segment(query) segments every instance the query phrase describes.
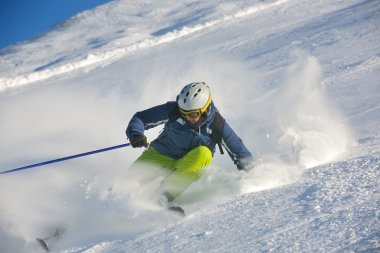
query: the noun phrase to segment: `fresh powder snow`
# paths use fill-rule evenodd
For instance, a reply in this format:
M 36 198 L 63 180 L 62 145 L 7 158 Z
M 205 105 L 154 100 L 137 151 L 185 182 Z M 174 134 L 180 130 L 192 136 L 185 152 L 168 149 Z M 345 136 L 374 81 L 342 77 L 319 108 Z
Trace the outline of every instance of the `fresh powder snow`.
M 216 151 L 213 161 L 201 178 L 184 192 L 176 202 L 185 209 L 187 216 L 183 218 L 171 214 L 147 200 L 159 183 L 159 179 L 143 187 L 138 186 L 128 168 L 143 150 L 129 147 L 12 173 L 0 175 L 0 252 L 45 252 L 35 238 L 47 239 L 51 251 L 65 253 L 182 252 L 380 252 L 380 193 L 380 4 L 375 0 L 319 1 L 296 0 L 140 1 L 115 0 L 104 5 L 80 13 L 39 37 L 0 50 L 0 172 L 6 170 L 129 142 L 124 133 L 128 122 L 135 112 L 175 99 L 181 88 L 189 82 L 204 81 L 209 84 L 217 107 L 255 156 L 255 166 L 249 173 L 237 171 L 229 156 Z M 162 125 L 145 132 L 152 141 L 159 135 Z

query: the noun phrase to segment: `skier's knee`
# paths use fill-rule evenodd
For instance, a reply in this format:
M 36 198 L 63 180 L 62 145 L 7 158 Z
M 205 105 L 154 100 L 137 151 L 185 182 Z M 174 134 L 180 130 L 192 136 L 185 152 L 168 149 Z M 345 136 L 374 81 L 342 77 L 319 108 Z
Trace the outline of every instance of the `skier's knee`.
M 207 166 L 211 163 L 212 159 L 212 153 L 208 147 L 204 146 L 200 146 L 196 148 L 195 148 L 189 152 L 189 155 L 194 157 L 194 162 L 197 163 L 203 167 Z

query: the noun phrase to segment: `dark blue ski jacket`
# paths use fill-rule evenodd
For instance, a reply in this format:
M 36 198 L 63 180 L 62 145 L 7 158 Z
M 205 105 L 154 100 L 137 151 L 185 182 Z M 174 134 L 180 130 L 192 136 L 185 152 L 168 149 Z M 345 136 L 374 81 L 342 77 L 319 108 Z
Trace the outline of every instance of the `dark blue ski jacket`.
M 144 131 L 154 127 L 165 123 L 164 128 L 157 138 L 149 144 L 156 149 L 160 153 L 174 159 L 179 159 L 198 146 L 207 146 L 214 156 L 216 143 L 213 142 L 210 134 L 211 130 L 210 126 L 215 116 L 216 109 L 213 103 L 211 103 L 209 112 L 201 118 L 201 122 L 196 126 L 189 125 L 184 117 L 180 116 L 175 120 L 169 120 L 170 115 L 177 106 L 177 101 L 170 101 L 164 104 L 159 105 L 143 111 L 137 112 L 132 118 L 126 130 L 126 134 L 129 139 L 135 134 L 144 134 Z M 250 152 L 243 143 L 242 141 L 229 125 L 225 122 L 222 135 L 222 144 L 239 170 L 248 170 L 252 163 L 252 156 Z

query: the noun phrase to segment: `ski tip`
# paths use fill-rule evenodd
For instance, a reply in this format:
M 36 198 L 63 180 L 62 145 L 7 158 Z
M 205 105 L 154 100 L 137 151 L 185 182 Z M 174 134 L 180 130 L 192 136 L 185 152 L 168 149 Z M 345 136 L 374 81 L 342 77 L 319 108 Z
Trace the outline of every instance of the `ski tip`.
M 46 241 L 40 238 L 36 238 L 36 240 L 43 249 L 47 252 L 49 252 L 49 246 Z
M 177 206 L 172 206 L 168 208 L 169 211 L 178 215 L 182 217 L 185 217 L 186 216 L 185 212 L 181 207 Z

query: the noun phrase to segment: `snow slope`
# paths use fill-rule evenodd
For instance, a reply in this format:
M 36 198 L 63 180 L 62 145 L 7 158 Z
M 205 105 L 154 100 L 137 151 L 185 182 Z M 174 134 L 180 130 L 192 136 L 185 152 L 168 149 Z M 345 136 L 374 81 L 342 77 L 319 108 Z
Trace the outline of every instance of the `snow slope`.
M 255 155 L 257 166 L 249 173 L 238 172 L 228 157 L 216 154 L 213 163 L 200 180 L 189 188 L 178 201 L 190 215 L 183 219 L 178 219 L 143 200 L 155 186 L 151 185 L 137 190 L 128 168 L 142 150 L 127 148 L 11 174 L 0 175 L 0 252 L 40 252 L 35 237 L 49 237 L 57 227 L 65 226 L 66 231 L 60 239 L 52 243 L 53 252 L 268 252 L 380 252 L 379 234 L 380 94 L 380 59 L 379 36 L 380 6 L 378 1 L 317 1 L 295 0 L 251 1 L 134 1 L 116 0 L 98 8 L 81 13 L 41 37 L 0 51 L 0 134 L 1 171 L 21 166 L 118 144 L 125 142 L 124 130 L 133 112 L 174 99 L 182 86 L 191 81 L 203 80 L 210 84 L 215 102 L 221 112 Z M 160 126 L 146 133 L 153 140 L 160 131 Z

